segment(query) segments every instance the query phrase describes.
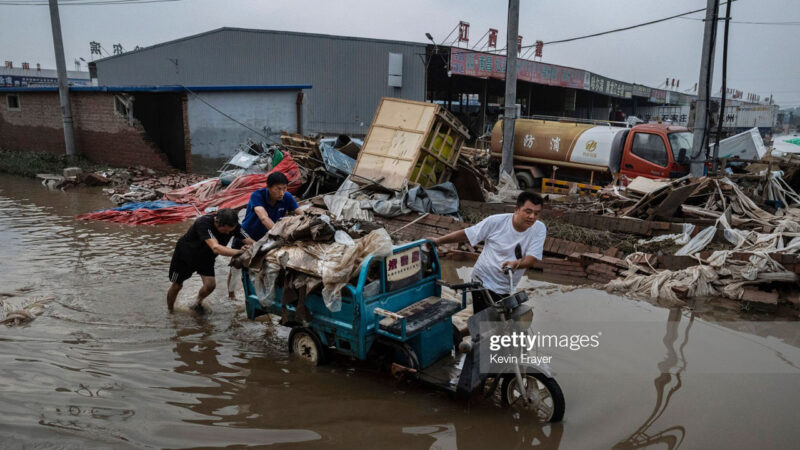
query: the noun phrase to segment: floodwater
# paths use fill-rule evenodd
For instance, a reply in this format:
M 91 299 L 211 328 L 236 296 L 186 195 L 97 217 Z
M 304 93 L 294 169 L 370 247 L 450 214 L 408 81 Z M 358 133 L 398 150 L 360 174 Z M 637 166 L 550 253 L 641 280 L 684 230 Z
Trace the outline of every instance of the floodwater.
M 535 295 L 536 323 L 603 320 L 654 324 L 647 338 L 633 339 L 612 358 L 573 358 L 554 368 L 567 401 L 565 420 L 559 424 L 539 424 L 490 402 L 463 403 L 422 385 L 398 381 L 367 366 L 340 359 L 320 368 L 309 367 L 287 356 L 285 329 L 245 319 L 241 302 L 229 303 L 224 287 L 225 265 L 220 257 L 217 266 L 218 289 L 208 301 L 214 312 L 202 318 L 185 311 L 200 283 L 196 277 L 186 283 L 175 314 L 167 314 L 165 303 L 169 260 L 174 243 L 188 224 L 153 227 L 137 227 L 73 220 L 76 214 L 110 206 L 99 191 L 47 191 L 34 180 L 0 175 L 0 291 L 6 299 L 53 297 L 43 315 L 23 326 L 0 326 L 0 448 L 37 447 L 213 447 L 273 445 L 280 448 L 332 447 L 337 448 L 626 448 L 651 446 L 662 448 L 796 448 L 800 433 L 795 421 L 800 389 L 800 336 L 795 322 L 782 322 L 782 333 L 774 335 L 758 327 L 737 326 L 737 321 L 754 320 L 727 309 L 705 308 L 703 313 L 667 309 L 589 289 Z M 739 372 L 692 371 L 688 368 L 720 353 L 741 360 L 746 367 Z M 448 266 L 447 277 L 455 278 L 455 267 Z

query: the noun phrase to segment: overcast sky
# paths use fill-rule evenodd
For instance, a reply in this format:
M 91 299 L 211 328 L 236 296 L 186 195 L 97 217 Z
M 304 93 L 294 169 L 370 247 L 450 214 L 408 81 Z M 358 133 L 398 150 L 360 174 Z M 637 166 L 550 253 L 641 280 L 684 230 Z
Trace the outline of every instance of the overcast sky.
M 284 1 L 254 0 L 197 0 L 129 5 L 66 6 L 70 2 L 61 0 L 61 20 L 68 69 L 74 69 L 73 61 L 79 57 L 90 60 L 89 41 L 96 40 L 110 53 L 117 42 L 129 50 L 138 45 L 143 47 L 225 26 L 320 33 L 423 42 L 427 31 L 440 43 L 461 19 L 470 23 L 470 46 L 491 27 L 500 29 L 500 47 L 504 47 L 508 4 L 502 0 L 372 0 L 304 0 Z M 584 69 L 619 80 L 659 87 L 667 77 L 681 79 L 681 90 L 691 88 L 698 79 L 703 29 L 703 21 L 680 18 L 633 30 L 567 43 L 545 46 L 543 61 Z M 732 23 L 729 47 L 728 86 L 765 97 L 771 93 L 781 106 L 800 106 L 800 25 L 762 25 L 734 23 L 738 21 L 763 22 L 800 22 L 800 0 L 739 0 L 732 4 Z M 574 37 L 644 22 L 705 7 L 707 0 L 521 0 L 520 29 L 524 44 Z M 10 0 L 0 0 L 0 59 L 13 61 L 16 68 L 24 61 L 50 68 L 55 67 L 48 7 L 3 5 Z M 721 70 L 722 30 L 720 25 L 714 90 L 719 91 Z M 703 12 L 688 16 L 699 20 Z

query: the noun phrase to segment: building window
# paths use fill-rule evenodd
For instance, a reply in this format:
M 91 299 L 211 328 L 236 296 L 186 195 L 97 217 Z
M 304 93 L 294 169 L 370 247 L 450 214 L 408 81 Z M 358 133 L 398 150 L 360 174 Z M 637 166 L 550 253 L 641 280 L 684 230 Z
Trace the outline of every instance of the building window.
M 8 94 L 6 97 L 8 110 L 19 110 L 21 109 L 19 96 L 15 94 Z

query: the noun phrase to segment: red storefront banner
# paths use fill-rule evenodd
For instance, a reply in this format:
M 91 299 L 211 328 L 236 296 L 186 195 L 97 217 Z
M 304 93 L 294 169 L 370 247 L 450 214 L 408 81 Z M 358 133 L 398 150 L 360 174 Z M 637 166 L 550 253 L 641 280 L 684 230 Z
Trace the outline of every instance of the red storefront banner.
M 502 56 L 456 48 L 451 48 L 450 69 L 453 74 L 485 78 L 505 79 L 506 56 Z M 518 60 L 518 68 L 517 79 L 540 84 L 580 89 L 584 89 L 585 71 L 566 67 L 526 60 Z

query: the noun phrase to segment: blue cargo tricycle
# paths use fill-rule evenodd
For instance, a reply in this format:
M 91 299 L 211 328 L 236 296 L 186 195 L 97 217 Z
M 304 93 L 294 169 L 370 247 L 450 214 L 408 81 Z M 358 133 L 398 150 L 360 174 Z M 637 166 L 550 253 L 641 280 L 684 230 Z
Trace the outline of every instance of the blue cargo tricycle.
M 482 373 L 479 368 L 481 353 L 481 332 L 488 336 L 486 324 L 529 324 L 534 314 L 524 291 L 494 302 L 489 300 L 491 306 L 467 319 L 470 339 L 463 339 L 458 329 L 453 325 L 452 316 L 466 307 L 467 293 L 484 289 L 479 283 L 447 284 L 441 280 L 441 267 L 435 247 L 425 239 L 395 247 L 391 256 L 383 257 L 368 256 L 362 263 L 357 281 L 342 289 L 341 309 L 335 312 L 328 310 L 319 291 L 309 293 L 304 300 L 307 313 L 302 321 L 296 318 L 296 305 L 282 305 L 280 287 L 268 305 L 261 305 L 248 270 L 242 270 L 248 319 L 269 313 L 285 316 L 284 325 L 291 327 L 288 344 L 290 352 L 312 364 L 323 364 L 333 352 L 361 360 L 388 362 L 394 374 L 408 374 L 418 379 L 462 396 L 470 396 L 479 392 L 491 397 L 499 387 L 503 403 L 521 410 L 532 411 L 542 421 L 558 422 L 563 418 L 565 403 L 561 389 L 546 365 L 518 363 L 499 373 Z M 461 292 L 461 301 L 452 301 L 441 297 L 442 285 Z

